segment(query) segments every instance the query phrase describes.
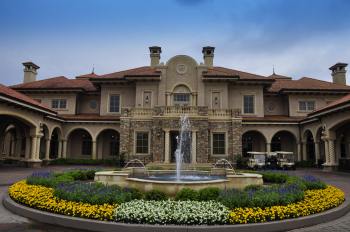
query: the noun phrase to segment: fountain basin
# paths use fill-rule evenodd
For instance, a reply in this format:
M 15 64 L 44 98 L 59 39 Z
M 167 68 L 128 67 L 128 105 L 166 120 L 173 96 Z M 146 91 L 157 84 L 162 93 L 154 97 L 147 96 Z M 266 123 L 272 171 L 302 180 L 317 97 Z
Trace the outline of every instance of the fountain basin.
M 124 187 L 129 187 L 137 189 L 144 192 L 150 191 L 155 189 L 160 190 L 171 196 L 173 196 L 179 191 L 184 188 L 190 188 L 196 190 L 198 190 L 209 187 L 216 187 L 220 189 L 228 189 L 233 188 L 238 189 L 242 189 L 249 185 L 262 185 L 263 183 L 262 174 L 244 173 L 234 174 L 230 171 L 224 169 L 220 170 L 217 168 L 211 172 L 182 170 L 182 175 L 183 177 L 181 181 L 176 180 L 176 175 L 175 171 L 169 170 L 157 170 L 147 171 L 143 168 L 128 168 L 122 171 L 107 171 L 97 172 L 95 175 L 95 181 L 111 185 L 114 184 Z

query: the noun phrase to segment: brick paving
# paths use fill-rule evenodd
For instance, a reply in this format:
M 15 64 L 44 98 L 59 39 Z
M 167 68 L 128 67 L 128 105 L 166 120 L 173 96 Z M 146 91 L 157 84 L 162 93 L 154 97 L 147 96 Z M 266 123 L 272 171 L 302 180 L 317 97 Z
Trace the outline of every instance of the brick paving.
M 45 232 L 80 232 L 82 231 L 66 228 L 53 226 L 35 222 L 11 213 L 4 208 L 2 204 L 0 204 L 0 231 L 3 232 Z M 77 168 L 81 168 L 92 167 L 90 166 L 51 166 L 38 169 L 19 168 L 7 167 L 0 167 L 0 200 L 6 194 L 6 190 L 8 185 L 24 178 L 29 175 L 34 171 L 45 171 L 43 170 L 59 171 Z M 320 178 L 328 183 L 343 189 L 346 193 L 346 198 L 350 197 L 350 173 L 326 173 L 319 170 L 309 170 L 305 169 L 303 170 L 291 171 L 290 174 L 299 176 L 306 175 L 312 175 Z M 348 214 L 336 220 L 310 227 L 289 231 L 292 232 L 350 232 L 350 212 Z

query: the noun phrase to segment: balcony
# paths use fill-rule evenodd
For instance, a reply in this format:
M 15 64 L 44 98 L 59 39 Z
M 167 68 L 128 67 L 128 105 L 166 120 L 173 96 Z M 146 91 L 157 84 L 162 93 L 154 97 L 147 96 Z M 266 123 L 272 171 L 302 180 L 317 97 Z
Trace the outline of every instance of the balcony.
M 150 119 L 155 116 L 166 117 L 178 117 L 181 115 L 186 115 L 194 117 L 208 117 L 208 119 L 213 120 L 227 119 L 240 117 L 240 109 L 208 109 L 208 107 L 196 106 L 165 106 L 157 107 L 159 106 L 152 108 L 123 108 L 122 113 L 123 116 L 131 117 L 137 119 Z

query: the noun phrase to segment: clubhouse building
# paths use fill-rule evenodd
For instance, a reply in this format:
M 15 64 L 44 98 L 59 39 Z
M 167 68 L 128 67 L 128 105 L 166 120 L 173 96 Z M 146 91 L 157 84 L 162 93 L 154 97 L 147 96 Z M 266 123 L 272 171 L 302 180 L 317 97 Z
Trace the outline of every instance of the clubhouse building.
M 39 66 L 31 62 L 24 63 L 24 76 L 23 83 L 11 86 L 0 85 L 0 159 L 17 160 L 31 166 L 37 166 L 44 162 L 59 158 L 88 159 L 112 159 L 122 155 L 128 160 L 136 158 L 146 163 L 173 163 L 175 159 L 176 139 L 180 128 L 179 119 L 181 115 L 188 114 L 191 124 L 191 152 L 185 161 L 189 163 L 212 163 L 219 159 L 224 158 L 234 163 L 238 156 L 245 155 L 249 151 L 292 151 L 296 160 L 307 160 L 331 170 L 339 166 L 346 167 L 350 156 L 350 86 L 346 85 L 346 63 L 337 63 L 330 68 L 329 82 L 307 77 L 295 79 L 273 73 L 269 76 L 263 76 L 224 67 L 214 66 L 214 47 L 202 47 L 203 61 L 199 62 L 186 55 L 175 56 L 165 62 L 160 62 L 162 48 L 154 46 L 150 48 L 150 65 L 101 75 L 94 73 L 77 76 L 73 79 L 62 76 L 40 80 L 36 79 Z

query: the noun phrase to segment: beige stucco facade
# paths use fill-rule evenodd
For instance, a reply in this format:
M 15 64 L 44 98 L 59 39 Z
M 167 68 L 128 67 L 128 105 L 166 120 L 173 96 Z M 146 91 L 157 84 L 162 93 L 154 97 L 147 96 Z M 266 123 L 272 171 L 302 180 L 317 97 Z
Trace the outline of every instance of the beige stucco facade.
M 3 134 L 0 140 L 2 158 L 17 158 L 26 161 L 38 162 L 58 158 L 99 159 L 112 159 L 122 154 L 128 159 L 138 158 L 146 162 L 173 163 L 174 139 L 180 129 L 179 119 L 181 115 L 188 115 L 191 122 L 191 156 L 188 162 L 195 163 L 214 162 L 219 159 L 224 158 L 234 163 L 238 156 L 245 155 L 248 150 L 270 152 L 277 149 L 293 152 L 298 160 L 312 159 L 330 165 L 337 165 L 336 156 L 329 151 L 329 147 L 334 145 L 336 153 L 336 142 L 332 141 L 340 131 L 339 126 L 350 117 L 350 112 L 344 112 L 310 120 L 305 119 L 310 111 L 300 111 L 299 101 L 313 101 L 316 109 L 324 107 L 335 100 L 344 96 L 345 92 L 328 91 L 327 93 L 302 91 L 297 93 L 271 93 L 268 89 L 275 80 L 271 78 L 250 78 L 244 81 L 240 73 L 229 78 L 219 75 L 208 77 L 203 74 L 213 70 L 213 56 L 208 57 L 204 56 L 204 63 L 185 55 L 174 56 L 164 63 L 158 63 L 159 59 L 154 54 L 151 66 L 160 76 L 127 76 L 115 78 L 90 78 L 97 90 L 92 92 L 70 92 L 64 89 L 51 92 L 44 89 L 33 91 L 17 90 L 34 99 L 40 100 L 43 105 L 51 108 L 53 99 L 65 99 L 67 104 L 65 109 L 53 109 L 56 114 L 10 105 L 5 101 L 0 101 L 0 116 L 5 119 L 0 123 Z M 111 113 L 111 96 L 119 95 L 119 109 Z M 309 130 L 315 145 L 312 156 L 308 155 L 309 137 Z M 245 112 L 245 96 L 250 96 L 252 100 L 250 112 Z M 141 154 L 137 151 L 139 136 L 144 136 L 143 145 L 145 149 Z M 350 141 L 350 135 L 345 132 L 345 141 Z M 222 149 L 217 148 L 219 141 L 220 137 Z M 214 154 L 216 150 L 220 150 L 220 154 Z M 319 134 L 322 127 L 322 136 Z

